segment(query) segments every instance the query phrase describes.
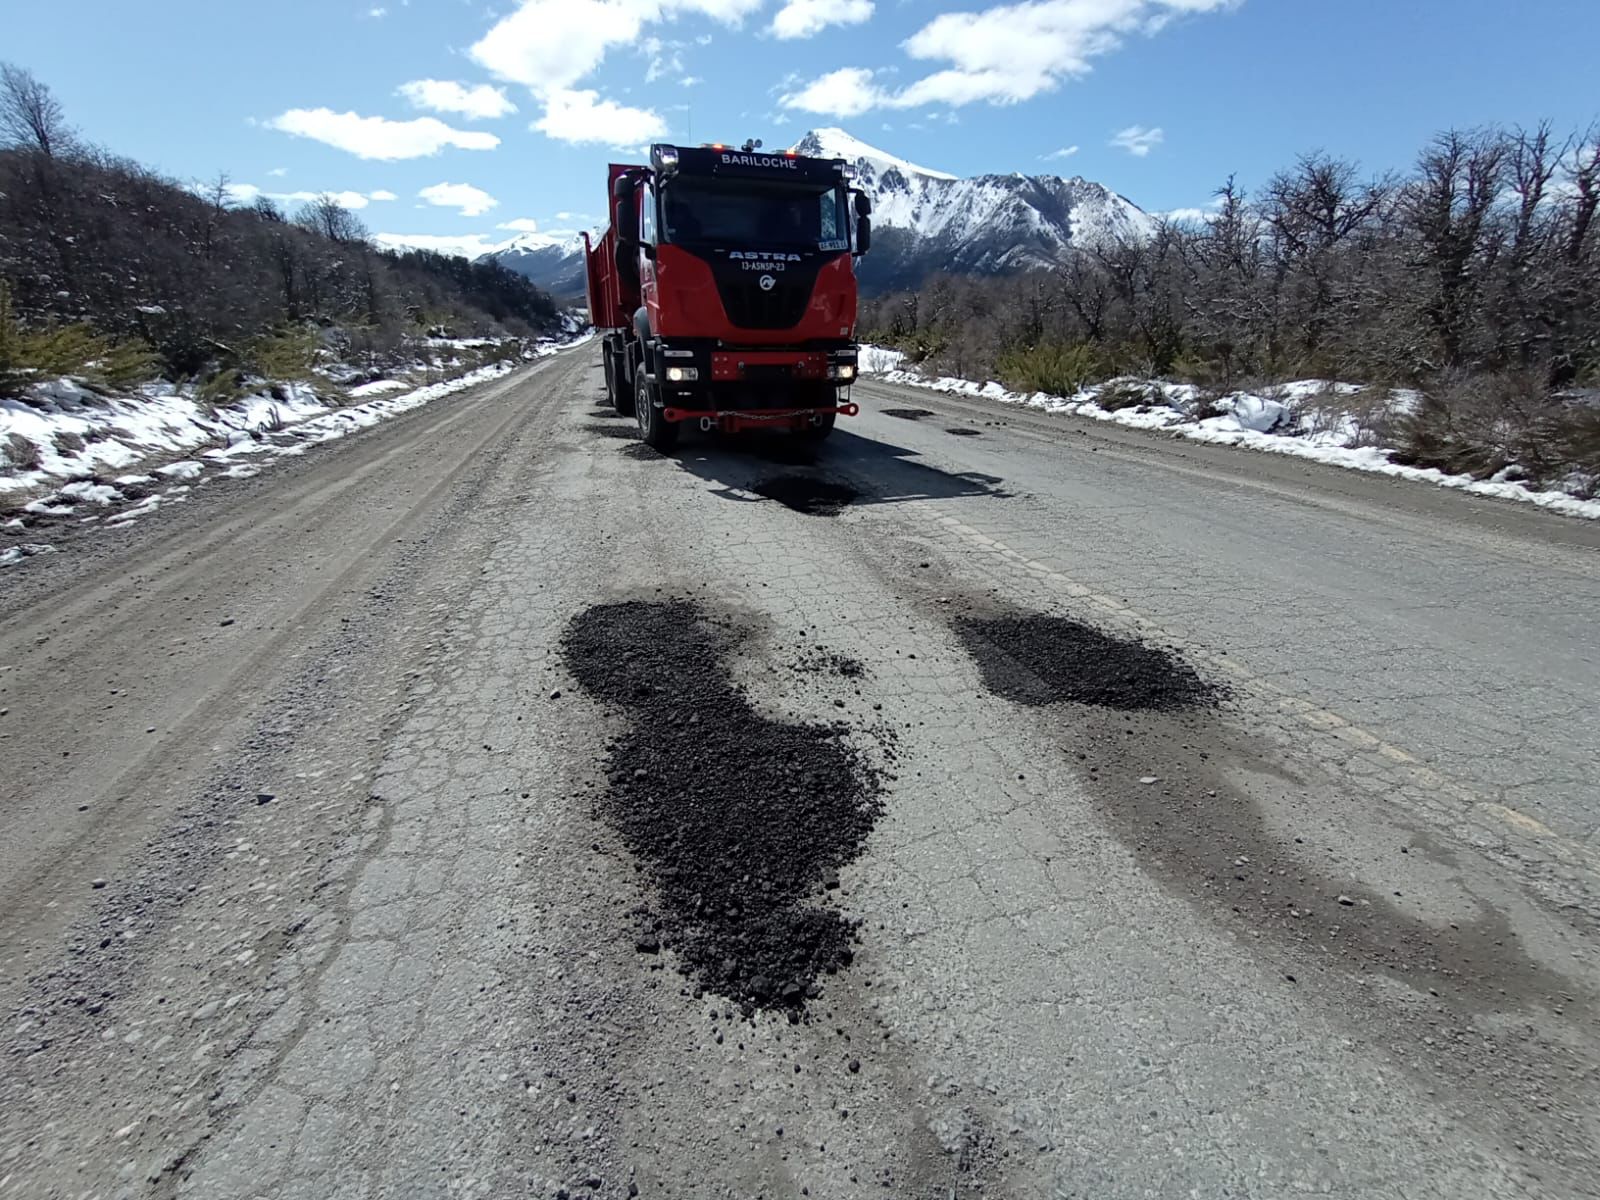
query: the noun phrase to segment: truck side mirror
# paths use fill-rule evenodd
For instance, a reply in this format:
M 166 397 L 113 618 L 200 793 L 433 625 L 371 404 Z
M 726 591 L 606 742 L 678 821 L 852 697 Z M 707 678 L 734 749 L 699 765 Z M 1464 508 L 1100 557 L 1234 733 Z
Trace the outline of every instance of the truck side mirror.
M 871 247 L 872 235 L 872 225 L 870 217 L 866 215 L 862 215 L 857 218 L 856 231 L 856 245 L 855 254 L 859 256 L 868 253 Z
M 626 176 L 620 176 L 614 185 L 616 230 L 619 247 L 633 253 L 638 243 L 638 225 L 637 188 L 634 180 Z
M 854 198 L 855 211 L 858 218 L 865 218 L 870 216 L 872 212 L 872 204 L 871 197 L 862 191 L 854 191 Z

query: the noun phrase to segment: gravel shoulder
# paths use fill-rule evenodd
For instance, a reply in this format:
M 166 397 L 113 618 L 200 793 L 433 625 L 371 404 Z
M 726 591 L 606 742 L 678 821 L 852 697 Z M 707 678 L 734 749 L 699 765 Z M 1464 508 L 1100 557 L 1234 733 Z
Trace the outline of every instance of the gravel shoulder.
M 91 552 L 28 563 L 0 603 L 0 786 L 11 835 L 0 849 L 0 987 L 9 1014 L 0 1097 L 0 1197 L 911 1196 L 1571 1196 L 1595 1194 L 1600 1124 L 1593 731 L 1595 545 L 1581 523 L 1392 483 L 866 384 L 863 412 L 822 449 L 688 439 L 671 459 L 642 448 L 602 403 L 598 357 L 585 349 L 395 421 Z

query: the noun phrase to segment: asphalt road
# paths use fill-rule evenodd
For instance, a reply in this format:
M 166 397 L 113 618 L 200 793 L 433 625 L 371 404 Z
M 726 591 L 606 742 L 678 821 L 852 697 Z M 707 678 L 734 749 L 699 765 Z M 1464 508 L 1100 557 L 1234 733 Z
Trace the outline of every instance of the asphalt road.
M 1266 456 L 865 383 L 862 412 L 820 450 L 689 438 L 671 459 L 643 449 L 601 404 L 598 355 L 586 348 L 411 413 L 111 534 L 82 535 L 0 577 L 0 1003 L 8 1014 L 0 1070 L 0 1197 L 753 1197 L 1600 1196 L 1600 721 L 1600 529 L 1538 512 Z

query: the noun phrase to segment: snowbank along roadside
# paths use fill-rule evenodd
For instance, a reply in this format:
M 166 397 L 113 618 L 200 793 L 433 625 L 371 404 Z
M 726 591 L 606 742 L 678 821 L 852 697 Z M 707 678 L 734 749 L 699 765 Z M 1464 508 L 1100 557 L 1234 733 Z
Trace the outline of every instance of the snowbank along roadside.
M 214 479 L 251 477 L 277 459 L 301 455 L 316 445 L 343 437 L 440 398 L 505 375 L 522 363 L 504 362 L 481 367 L 451 379 L 415 388 L 398 379 L 382 379 L 347 389 L 354 403 L 340 406 L 327 402 L 305 383 L 283 384 L 212 411 L 195 399 L 191 390 L 160 383 L 128 396 L 102 396 L 67 378 L 35 386 L 28 401 L 0 399 L 0 507 L 12 507 L 0 522 L 0 568 L 54 550 L 46 541 L 24 540 L 32 527 L 66 520 L 115 527 L 133 522 L 166 504 L 183 503 L 194 488 Z M 566 340 L 542 342 L 531 353 L 541 358 L 586 341 L 587 334 Z M 64 479 L 69 481 L 15 507 L 6 504 L 8 495 L 18 500 Z
M 862 346 L 860 371 L 897 384 L 1025 406 L 1049 413 L 1076 415 L 1138 428 L 1161 430 L 1189 439 L 1295 456 L 1334 466 L 1434 484 L 1478 495 L 1532 503 L 1569 516 L 1600 520 L 1600 499 L 1585 499 L 1565 491 L 1532 489 L 1515 479 L 1513 467 L 1488 480 L 1391 462 L 1392 447 L 1359 444 L 1364 430 L 1348 413 L 1325 427 L 1307 419 L 1304 409 L 1307 400 L 1332 393 L 1352 396 L 1362 390 L 1358 385 L 1308 379 L 1276 386 L 1263 393 L 1237 392 L 1221 398 L 1212 408 L 1217 415 L 1201 417 L 1188 410 L 1200 393 L 1191 385 L 1122 378 L 1090 386 L 1067 398 L 1040 392 L 1028 395 L 1012 392 L 993 381 L 982 383 L 951 377 L 932 378 L 906 368 L 904 353 L 875 346 Z M 1121 385 L 1146 389 L 1148 403 L 1112 409 L 1101 406 L 1100 397 L 1107 389 Z M 1398 388 L 1391 393 L 1392 407 L 1399 412 L 1418 401 L 1417 393 Z M 1574 477 L 1575 488 L 1585 482 Z

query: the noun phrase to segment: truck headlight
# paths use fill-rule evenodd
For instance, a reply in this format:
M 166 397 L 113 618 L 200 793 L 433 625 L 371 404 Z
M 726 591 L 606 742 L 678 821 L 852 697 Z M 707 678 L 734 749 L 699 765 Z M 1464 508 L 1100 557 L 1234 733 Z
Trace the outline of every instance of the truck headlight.
M 666 378 L 668 382 L 675 383 L 693 382 L 698 380 L 698 369 L 694 367 L 678 366 L 667 366 L 666 371 Z
M 857 365 L 853 363 L 836 363 L 829 366 L 829 378 L 843 382 L 853 381 L 857 373 Z

